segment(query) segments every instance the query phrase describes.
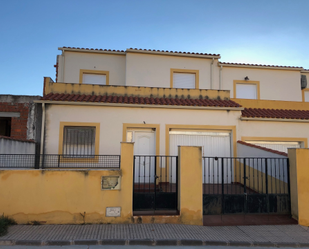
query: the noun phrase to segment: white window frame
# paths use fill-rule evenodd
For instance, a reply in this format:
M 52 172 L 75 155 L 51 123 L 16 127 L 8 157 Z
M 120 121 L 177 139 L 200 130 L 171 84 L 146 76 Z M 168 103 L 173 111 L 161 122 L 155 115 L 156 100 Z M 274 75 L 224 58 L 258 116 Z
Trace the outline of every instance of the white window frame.
M 187 89 L 199 89 L 199 70 L 183 69 L 170 69 L 170 88 Z M 174 82 L 174 74 L 183 74 L 185 75 L 192 74 L 190 75 L 194 74 L 195 76 L 195 83 L 193 87 L 175 87 Z
M 94 157 L 95 153 L 96 139 L 96 127 L 92 126 L 64 126 L 63 131 L 63 155 L 68 158 L 75 157 L 85 158 Z M 91 138 L 87 137 L 81 137 L 81 135 L 86 133 L 90 133 Z M 75 134 L 73 134 L 74 129 L 75 130 L 76 130 Z M 72 143 L 72 140 L 77 140 L 73 142 Z M 67 141 L 67 140 L 71 140 L 71 141 Z M 89 146 L 89 142 L 91 143 Z M 90 150 L 89 148 L 90 145 Z
M 79 82 L 81 84 L 85 84 L 102 85 L 109 85 L 109 71 L 93 70 L 88 70 L 80 69 Z M 85 74 L 94 75 L 104 75 L 105 77 L 105 84 L 102 84 L 98 82 L 89 83 L 85 83 L 84 80 L 84 75 L 87 75 Z
M 243 80 L 237 81 L 239 80 L 234 80 L 233 85 L 235 86 L 233 87 L 234 93 L 234 98 L 243 99 L 260 99 L 260 82 L 258 81 L 249 81 Z M 237 94 L 237 87 L 240 86 L 255 86 L 255 97 L 249 97 L 245 96 L 239 97 L 239 94 Z

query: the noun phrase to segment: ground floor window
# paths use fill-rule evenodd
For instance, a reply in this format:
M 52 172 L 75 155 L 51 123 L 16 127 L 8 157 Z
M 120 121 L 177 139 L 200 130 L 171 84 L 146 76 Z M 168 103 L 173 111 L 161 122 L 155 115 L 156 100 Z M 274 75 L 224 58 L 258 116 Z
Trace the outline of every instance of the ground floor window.
M 85 127 L 81 126 L 64 126 L 63 137 L 63 154 L 69 157 L 70 156 L 93 156 L 95 153 L 95 139 L 96 127 L 88 126 Z

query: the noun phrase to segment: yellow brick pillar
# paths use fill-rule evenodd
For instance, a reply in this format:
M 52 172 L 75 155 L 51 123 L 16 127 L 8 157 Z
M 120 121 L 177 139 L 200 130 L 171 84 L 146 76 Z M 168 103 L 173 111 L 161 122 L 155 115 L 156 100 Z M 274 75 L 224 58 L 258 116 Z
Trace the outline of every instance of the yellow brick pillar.
M 290 182 L 291 204 L 291 209 L 292 217 L 298 220 L 299 224 L 305 226 L 309 226 L 309 149 L 288 149 L 288 154 L 290 166 Z
M 129 216 L 133 217 L 133 171 L 134 149 L 134 143 L 122 142 L 121 145 L 121 170 L 122 176 L 121 191 L 122 191 L 126 192 L 121 201 L 123 203 L 122 207 L 122 211 L 121 211 L 123 216 Z
M 198 225 L 203 225 L 203 206 L 202 179 L 202 147 L 192 146 L 179 146 L 178 149 L 179 160 L 178 179 L 178 187 L 179 191 L 178 195 L 179 201 L 180 220 L 182 224 Z

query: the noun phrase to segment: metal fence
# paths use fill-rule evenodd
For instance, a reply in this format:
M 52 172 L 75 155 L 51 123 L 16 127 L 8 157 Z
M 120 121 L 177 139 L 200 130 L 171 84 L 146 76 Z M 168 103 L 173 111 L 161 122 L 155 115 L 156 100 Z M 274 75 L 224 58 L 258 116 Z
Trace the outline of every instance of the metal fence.
M 232 194 L 237 194 L 245 192 L 252 194 L 264 193 L 283 194 L 287 194 L 289 190 L 288 186 L 289 182 L 288 167 L 288 158 L 242 158 L 232 157 L 228 158 L 220 157 L 222 158 L 214 157 L 203 157 L 203 190 L 204 194 L 217 194 L 221 193 Z
M 159 210 L 177 211 L 177 207 L 178 185 L 177 186 L 178 172 L 178 156 L 146 156 L 134 155 L 134 167 L 133 190 L 133 211 L 151 211 L 155 212 Z
M 204 214 L 241 213 L 286 213 L 290 212 L 290 192 L 289 163 L 288 158 L 245 158 L 231 157 L 227 158 L 209 157 L 203 157 L 203 192 Z
M 35 165 L 38 165 L 40 158 L 38 155 L 32 154 L 0 154 L 0 168 L 35 168 Z
M 76 155 L 45 154 L 46 155 L 24 154 L 0 154 L 0 168 L 32 168 L 36 169 L 43 168 L 41 169 L 48 168 L 120 168 L 120 155 L 94 155 L 90 156 Z

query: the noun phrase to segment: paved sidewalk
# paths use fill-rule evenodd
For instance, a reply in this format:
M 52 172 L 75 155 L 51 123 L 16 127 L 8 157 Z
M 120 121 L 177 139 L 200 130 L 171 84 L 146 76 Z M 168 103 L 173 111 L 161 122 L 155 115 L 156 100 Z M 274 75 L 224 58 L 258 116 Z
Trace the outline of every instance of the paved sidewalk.
M 219 245 L 242 246 L 266 246 L 297 247 L 301 246 L 305 247 L 309 247 L 309 228 L 298 225 L 274 225 L 252 226 L 232 226 L 210 227 L 168 224 L 100 224 L 94 224 L 92 225 L 41 225 L 37 226 L 27 225 L 16 225 L 9 228 L 9 233 L 0 238 L 0 245 Z

